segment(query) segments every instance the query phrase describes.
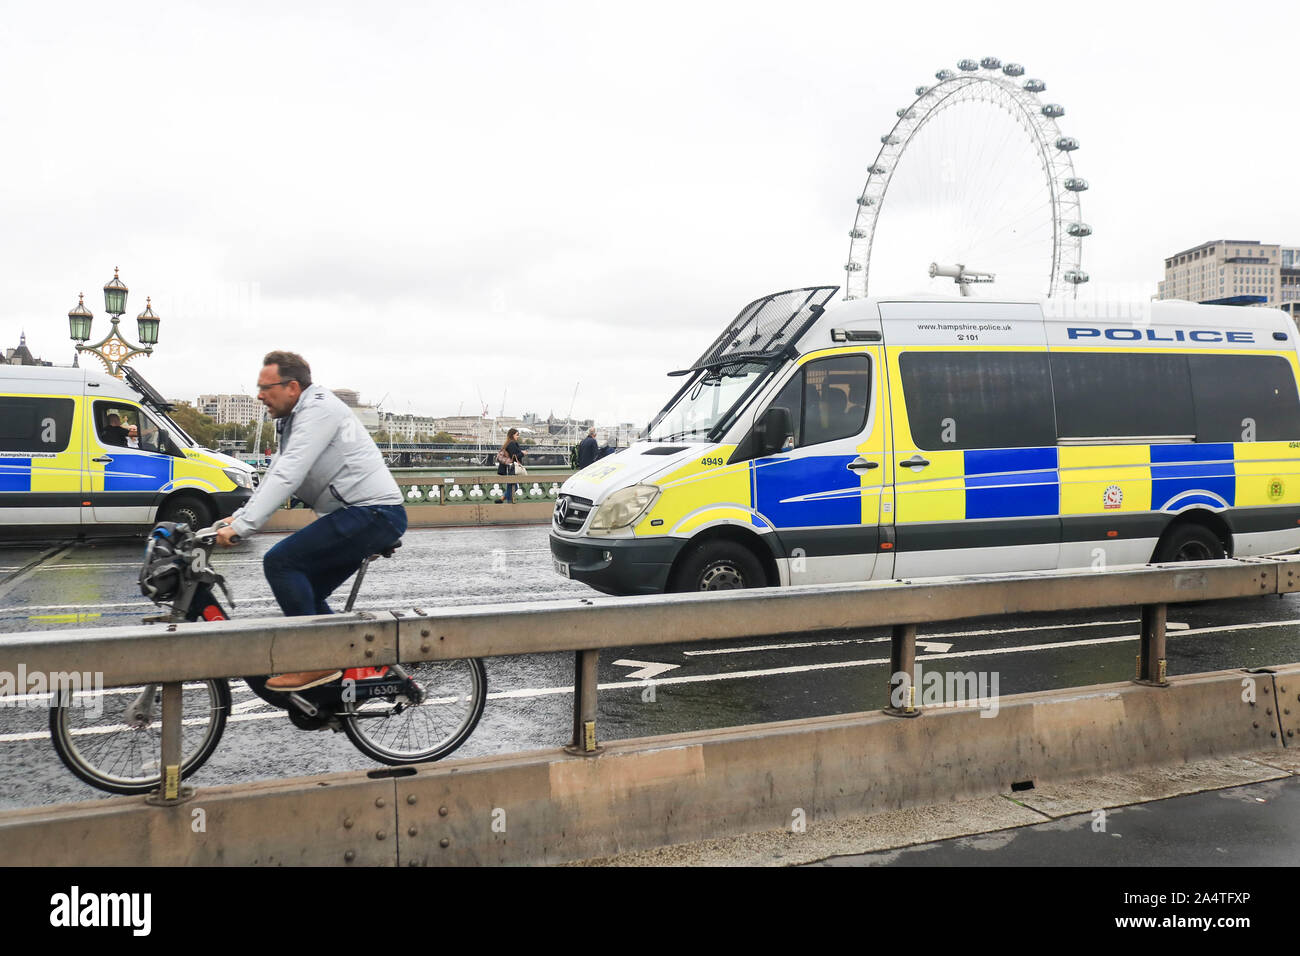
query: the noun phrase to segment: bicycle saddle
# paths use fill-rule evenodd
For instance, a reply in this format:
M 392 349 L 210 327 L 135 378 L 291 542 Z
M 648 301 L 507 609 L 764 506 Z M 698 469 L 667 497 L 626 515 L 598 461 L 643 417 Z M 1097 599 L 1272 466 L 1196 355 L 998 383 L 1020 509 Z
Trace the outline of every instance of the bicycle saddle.
M 391 558 L 396 550 L 402 546 L 401 540 L 399 540 L 392 545 L 377 553 L 384 558 Z

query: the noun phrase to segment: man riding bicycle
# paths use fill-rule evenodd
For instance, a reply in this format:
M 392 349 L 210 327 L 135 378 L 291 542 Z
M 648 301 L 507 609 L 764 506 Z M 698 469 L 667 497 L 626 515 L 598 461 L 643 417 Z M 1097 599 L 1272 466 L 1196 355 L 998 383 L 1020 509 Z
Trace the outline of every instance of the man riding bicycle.
M 273 351 L 265 355 L 256 393 L 275 421 L 280 447 L 255 492 L 218 532 L 217 543 L 228 548 L 259 529 L 288 497 L 296 496 L 308 502 L 319 518 L 275 545 L 263 556 L 264 573 L 285 616 L 332 613 L 325 599 L 360 567 L 366 558 L 397 543 L 408 526 L 402 496 L 375 443 L 348 407 L 337 396 L 311 381 L 309 364 L 297 352 Z M 268 679 L 266 688 L 291 693 L 324 684 L 343 676 L 340 669 L 290 673 Z

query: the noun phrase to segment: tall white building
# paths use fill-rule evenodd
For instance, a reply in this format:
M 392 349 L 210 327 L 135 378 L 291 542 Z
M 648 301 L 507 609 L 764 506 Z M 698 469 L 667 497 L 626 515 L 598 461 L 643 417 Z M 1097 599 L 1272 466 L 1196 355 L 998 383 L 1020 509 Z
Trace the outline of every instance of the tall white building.
M 264 408 L 253 396 L 232 394 L 210 394 L 198 396 L 196 404 L 198 411 L 210 417 L 218 424 L 233 423 L 246 426 L 262 419 Z

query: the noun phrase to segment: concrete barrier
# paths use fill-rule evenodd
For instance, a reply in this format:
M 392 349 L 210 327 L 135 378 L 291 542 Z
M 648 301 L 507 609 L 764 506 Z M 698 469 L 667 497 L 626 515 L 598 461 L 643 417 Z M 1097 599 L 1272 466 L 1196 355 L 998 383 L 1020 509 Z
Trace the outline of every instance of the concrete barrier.
M 385 770 L 202 789 L 188 803 L 159 809 L 133 797 L 0 813 L 0 864 L 98 865 L 275 864 L 471 865 L 557 863 L 691 841 L 788 827 L 800 812 L 811 822 L 996 794 L 1028 782 L 1040 785 L 1102 774 L 1293 746 L 1299 708 L 1285 705 L 1300 694 L 1300 663 L 1262 673 L 1233 670 L 1171 678 L 1167 687 L 1120 683 L 1004 697 L 990 718 L 977 706 L 928 709 L 912 720 L 871 712 L 608 743 L 598 755 L 582 757 L 554 749 Z

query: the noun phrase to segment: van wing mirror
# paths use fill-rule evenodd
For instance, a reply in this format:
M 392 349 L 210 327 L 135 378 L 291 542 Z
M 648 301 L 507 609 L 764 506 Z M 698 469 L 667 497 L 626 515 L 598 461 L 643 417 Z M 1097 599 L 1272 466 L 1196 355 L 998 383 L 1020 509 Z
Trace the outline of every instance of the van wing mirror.
M 779 451 L 784 447 L 786 438 L 793 435 L 792 417 L 789 408 L 774 405 L 766 410 L 756 426 L 757 456 L 768 455 Z

